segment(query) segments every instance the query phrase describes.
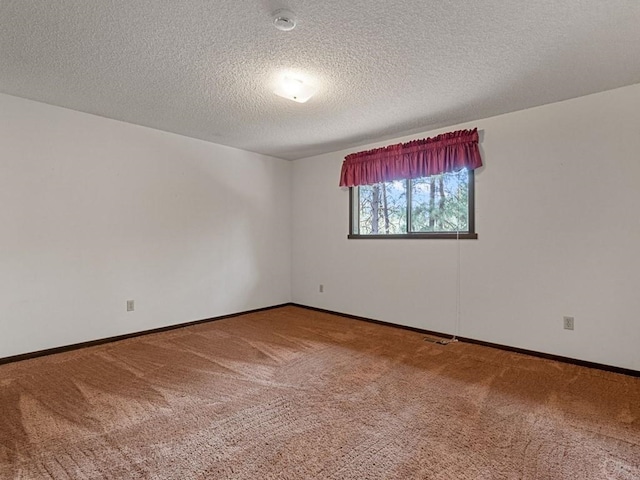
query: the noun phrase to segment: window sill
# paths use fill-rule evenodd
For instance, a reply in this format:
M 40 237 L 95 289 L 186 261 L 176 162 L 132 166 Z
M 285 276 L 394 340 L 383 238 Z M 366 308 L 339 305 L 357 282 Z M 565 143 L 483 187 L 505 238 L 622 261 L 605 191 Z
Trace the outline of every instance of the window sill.
M 478 233 L 410 233 L 408 234 L 383 234 L 371 235 L 349 234 L 347 238 L 350 239 L 395 239 L 393 240 L 402 239 L 455 239 L 478 239 Z

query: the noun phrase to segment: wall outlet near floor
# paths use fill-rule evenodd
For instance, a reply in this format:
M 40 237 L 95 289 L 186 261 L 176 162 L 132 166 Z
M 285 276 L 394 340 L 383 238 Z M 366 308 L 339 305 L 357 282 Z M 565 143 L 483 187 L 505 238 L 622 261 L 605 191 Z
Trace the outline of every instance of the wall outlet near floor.
M 324 293 L 324 286 L 323 284 L 319 284 L 319 293 Z
M 134 311 L 135 307 L 135 303 L 134 300 L 127 300 L 126 303 L 126 308 L 127 312 L 129 312 Z
M 564 316 L 563 319 L 563 323 L 564 329 L 569 330 L 574 330 L 574 317 L 566 316 Z

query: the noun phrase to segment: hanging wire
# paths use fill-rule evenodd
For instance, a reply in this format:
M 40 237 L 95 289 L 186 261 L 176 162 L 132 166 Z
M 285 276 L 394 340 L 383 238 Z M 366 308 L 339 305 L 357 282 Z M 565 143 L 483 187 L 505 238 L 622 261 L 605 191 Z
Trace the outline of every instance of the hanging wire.
M 456 242 L 456 301 L 455 299 L 456 307 L 456 315 L 454 333 L 451 339 L 443 339 L 433 343 L 442 345 L 449 345 L 447 344 L 458 342 L 458 337 L 460 329 L 461 305 L 461 254 L 460 231 L 461 216 L 460 207 L 460 187 L 458 181 L 458 186 L 456 194 L 457 201 Z

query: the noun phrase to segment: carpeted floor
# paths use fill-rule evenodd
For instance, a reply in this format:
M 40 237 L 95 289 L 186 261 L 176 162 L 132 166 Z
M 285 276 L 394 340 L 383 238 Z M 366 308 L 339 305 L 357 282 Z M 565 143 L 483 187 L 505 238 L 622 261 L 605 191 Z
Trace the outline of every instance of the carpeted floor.
M 640 379 L 589 369 L 463 343 L 442 346 L 425 342 L 420 334 L 292 307 L 286 307 L 67 353 L 0 366 L 0 478 L 5 479 L 322 479 L 581 479 L 640 479 Z

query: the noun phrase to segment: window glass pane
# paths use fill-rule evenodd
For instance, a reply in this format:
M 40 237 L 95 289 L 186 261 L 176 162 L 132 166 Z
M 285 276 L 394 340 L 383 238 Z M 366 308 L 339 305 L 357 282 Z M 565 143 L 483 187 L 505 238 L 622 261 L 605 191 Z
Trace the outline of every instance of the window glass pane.
M 459 172 L 437 175 L 411 180 L 411 232 L 468 232 L 468 173 L 465 168 Z
M 358 187 L 359 193 L 359 234 L 363 235 L 390 234 L 407 234 L 407 201 L 406 180 L 400 181 L 386 182 Z

